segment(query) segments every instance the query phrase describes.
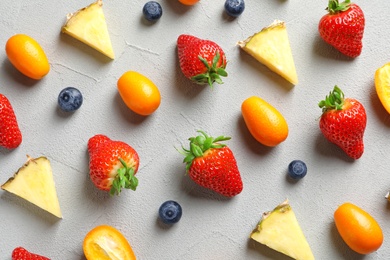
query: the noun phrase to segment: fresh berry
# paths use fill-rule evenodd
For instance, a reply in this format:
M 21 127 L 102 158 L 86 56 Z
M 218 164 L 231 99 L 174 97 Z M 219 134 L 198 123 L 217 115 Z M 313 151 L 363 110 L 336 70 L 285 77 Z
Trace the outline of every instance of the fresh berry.
M 243 184 L 236 160 L 230 148 L 224 144 L 219 143 L 230 139 L 230 137 L 221 136 L 214 138 L 199 130 L 200 135 L 189 138 L 190 144 L 190 149 L 183 148 L 182 152 L 185 157 L 183 162 L 186 163 L 186 169 L 189 176 L 193 181 L 203 187 L 210 189 L 227 197 L 232 197 L 237 195 L 243 190 Z
M 236 17 L 240 16 L 243 12 L 245 8 L 245 4 L 244 0 L 226 0 L 225 3 L 224 7 L 226 12 L 229 16 Z
M 221 47 L 213 41 L 200 39 L 194 36 L 182 34 L 177 39 L 178 56 L 181 70 L 186 77 L 199 84 L 209 84 L 211 87 L 214 82 L 221 84 L 222 83 L 221 76 L 226 77 L 227 73 L 225 70 L 227 61 L 226 60 L 225 54 Z
M 162 222 L 166 224 L 172 224 L 176 223 L 181 219 L 182 215 L 182 208 L 178 202 L 171 200 L 165 202 L 160 206 L 159 211 L 159 216 Z
M 307 172 L 307 168 L 306 164 L 302 161 L 300 160 L 293 160 L 288 166 L 288 173 L 291 178 L 296 179 L 301 179 L 306 176 Z
M 73 87 L 67 87 L 60 92 L 58 98 L 58 104 L 61 109 L 66 112 L 72 112 L 80 108 L 83 102 L 83 97 L 80 91 L 77 89 Z
M 135 176 L 139 166 L 139 158 L 137 152 L 129 145 L 121 141 L 114 141 L 104 135 L 96 135 L 88 140 L 88 149 L 90 160 L 89 165 L 90 173 L 90 177 L 95 186 L 100 190 L 107 191 L 112 195 L 119 195 L 122 189 L 123 188 L 135 190 L 138 184 L 138 180 Z
M 18 125 L 16 117 L 12 106 L 10 102 L 7 97 L 0 93 L 0 145 L 8 149 L 12 149 L 17 147 L 21 144 L 22 140 L 22 135 Z
M 146 3 L 143 8 L 143 14 L 146 20 L 151 21 L 153 22 L 159 20 L 163 13 L 161 5 L 157 2 L 153 1 L 150 1 Z
M 344 98 L 344 93 L 336 86 L 324 100 L 319 102 L 319 106 L 323 112 L 320 121 L 319 126 L 324 136 L 331 142 L 337 144 L 350 158 L 357 159 L 361 157 L 364 151 L 363 135 L 365 131 L 367 119 L 365 108 L 360 102 L 355 99 L 349 98 Z
M 26 249 L 22 247 L 18 247 L 14 249 L 12 253 L 12 260 L 50 260 L 49 258 L 39 255 L 32 253 L 26 250 Z
M 337 0 L 330 0 L 327 9 L 329 13 L 322 17 L 319 23 L 319 33 L 323 40 L 334 47 L 346 56 L 352 57 L 356 57 L 360 55 L 362 50 L 362 41 L 365 25 L 365 18 L 362 9 L 357 5 L 347 0 L 341 3 Z

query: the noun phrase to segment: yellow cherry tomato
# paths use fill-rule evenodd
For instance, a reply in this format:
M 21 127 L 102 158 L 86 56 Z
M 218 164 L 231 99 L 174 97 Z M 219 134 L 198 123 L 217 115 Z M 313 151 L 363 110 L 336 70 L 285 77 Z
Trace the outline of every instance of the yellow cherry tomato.
M 118 90 L 120 95 L 122 99 L 129 109 L 133 111 L 138 114 L 146 116 L 152 114 L 159 106 L 161 102 L 161 96 L 159 90 L 155 84 L 149 79 L 145 76 L 137 72 L 133 71 L 127 71 L 120 77 L 117 83 Z
M 8 39 L 5 47 L 6 53 L 8 58 L 15 68 L 23 74 L 28 77 L 38 80 L 44 77 L 50 70 L 50 66 L 46 55 L 39 43 L 29 36 L 24 34 L 17 34 Z
M 126 239 L 120 231 L 111 226 L 105 225 L 101 225 L 92 229 L 85 237 L 83 243 L 83 248 L 84 254 L 87 260 L 111 260 L 115 259 L 128 260 L 136 260 L 136 257 L 130 245 Z

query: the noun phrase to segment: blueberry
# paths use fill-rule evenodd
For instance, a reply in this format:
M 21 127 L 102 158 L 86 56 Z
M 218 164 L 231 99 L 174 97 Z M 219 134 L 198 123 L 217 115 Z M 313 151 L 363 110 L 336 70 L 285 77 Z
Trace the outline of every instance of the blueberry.
M 233 17 L 237 17 L 241 15 L 243 12 L 245 8 L 245 4 L 244 0 L 226 0 L 224 7 L 227 14 Z
M 58 104 L 60 108 L 64 111 L 68 112 L 72 112 L 78 109 L 79 109 L 83 102 L 83 97 L 80 91 L 77 89 L 73 87 L 67 87 L 60 92 L 58 98 Z
M 303 161 L 299 160 L 294 160 L 289 164 L 288 169 L 288 173 L 291 178 L 296 179 L 300 179 L 304 177 L 307 173 L 307 167 L 305 163 Z
M 160 206 L 159 211 L 159 216 L 162 222 L 166 224 L 172 224 L 177 223 L 180 219 L 182 215 L 182 209 L 180 205 L 180 204 L 175 201 L 171 200 L 165 202 Z
M 143 8 L 143 13 L 146 20 L 151 21 L 153 22 L 159 20 L 162 15 L 162 9 L 161 5 L 157 2 L 153 1 L 150 1 L 146 3 Z

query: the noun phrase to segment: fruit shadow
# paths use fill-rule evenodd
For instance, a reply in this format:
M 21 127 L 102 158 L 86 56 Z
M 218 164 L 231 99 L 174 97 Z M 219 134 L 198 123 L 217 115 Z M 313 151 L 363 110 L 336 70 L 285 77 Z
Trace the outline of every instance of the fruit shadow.
M 267 246 L 260 243 L 249 238 L 247 241 L 247 247 L 250 251 L 251 250 L 258 252 L 260 256 L 259 255 L 259 259 L 265 258 L 268 259 L 289 260 L 293 259 L 275 250 L 270 248 Z
M 15 68 L 8 59 L 4 59 L 3 61 L 2 68 L 5 73 L 5 75 L 10 77 L 13 81 L 19 83 L 12 86 L 7 86 L 13 88 L 13 87 L 21 85 L 21 86 L 28 87 L 28 88 L 33 86 L 37 84 L 40 81 L 45 79 L 37 80 L 35 80 L 28 77 L 24 75 Z
M 335 48 L 329 44 L 324 41 L 319 34 L 317 34 L 314 41 L 313 42 L 313 53 L 319 56 L 330 59 L 336 60 L 349 61 L 353 61 L 354 59 L 343 54 Z
M 259 74 L 266 76 L 269 80 L 274 82 L 276 84 L 274 85 L 282 86 L 285 90 L 290 90 L 294 88 L 294 85 L 276 73 L 270 70 L 269 68 L 258 61 L 253 57 L 240 48 L 239 55 L 241 61 L 248 65 Z M 245 69 L 244 66 L 239 67 L 243 70 Z
M 335 222 L 332 222 L 328 224 L 330 225 L 329 229 L 329 233 L 330 239 L 333 243 L 334 247 L 337 251 L 339 253 L 340 259 L 349 260 L 360 260 L 365 258 L 365 256 L 357 253 L 350 249 L 346 243 L 344 242 L 339 233 L 334 223 Z
M 242 116 L 240 115 L 237 120 L 237 127 L 239 128 L 239 132 L 241 136 L 241 138 L 244 142 L 246 147 L 250 149 L 253 152 L 260 155 L 265 155 L 271 152 L 273 148 L 274 147 L 270 147 L 263 145 L 256 140 L 251 134 L 248 128 L 247 127 L 245 122 Z
M 336 145 L 330 142 L 319 132 L 317 135 L 315 143 L 315 150 L 322 155 L 326 157 L 333 157 L 348 162 L 353 163 L 355 160 L 351 158 L 340 148 Z
M 371 90 L 370 97 L 370 101 L 374 112 L 380 120 L 385 126 L 390 128 L 390 115 L 383 106 L 377 94 L 375 89 L 375 85 L 372 85 L 370 89 Z
M 148 116 L 143 116 L 136 113 L 129 109 L 124 102 L 121 97 L 118 91 L 115 96 L 113 101 L 114 103 L 114 108 L 118 110 L 117 112 L 128 122 L 134 125 L 138 125 L 143 123 L 144 121 L 148 120 L 148 118 L 153 116 L 153 114 Z

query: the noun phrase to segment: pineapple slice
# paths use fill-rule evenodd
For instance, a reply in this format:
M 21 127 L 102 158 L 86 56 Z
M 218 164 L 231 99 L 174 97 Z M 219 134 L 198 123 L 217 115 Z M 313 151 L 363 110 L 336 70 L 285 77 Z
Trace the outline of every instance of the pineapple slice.
M 27 162 L 5 183 L 1 187 L 2 189 L 14 194 L 28 201 L 62 219 L 62 215 L 57 196 L 51 168 L 50 161 L 45 157 L 41 157 L 34 159 L 27 155 L 28 159 Z
M 264 28 L 259 32 L 242 41 L 239 41 L 238 44 L 241 48 L 267 67 L 287 80 L 294 85 L 298 84 L 298 79 L 289 41 L 286 26 L 283 21 L 276 20 L 269 26 Z
M 97 1 L 75 12 L 67 15 L 67 20 L 65 24 L 62 28 L 62 32 L 71 36 L 77 39 L 95 49 L 113 60 L 115 57 L 110 38 L 107 27 L 105 18 L 102 7 L 102 0 L 97 0 Z
M 315 259 L 308 243 L 301 229 L 293 211 L 287 200 L 286 200 L 275 208 L 273 211 L 264 213 L 256 229 L 251 233 L 250 237 L 256 241 L 288 256 L 294 259 L 303 260 L 310 260 Z

